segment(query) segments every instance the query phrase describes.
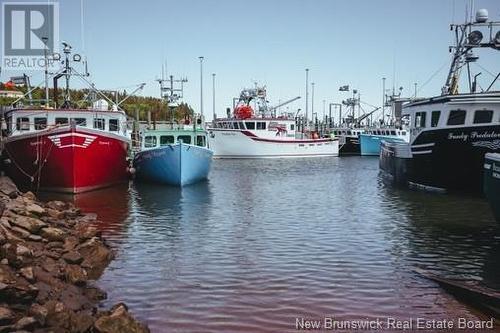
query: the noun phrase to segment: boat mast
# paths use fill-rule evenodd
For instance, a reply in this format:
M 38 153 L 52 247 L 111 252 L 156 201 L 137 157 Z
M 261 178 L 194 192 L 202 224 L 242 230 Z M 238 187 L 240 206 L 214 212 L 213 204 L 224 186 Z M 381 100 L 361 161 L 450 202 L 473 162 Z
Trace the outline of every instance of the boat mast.
M 471 8 L 470 21 L 463 24 L 451 24 L 449 29 L 455 32 L 455 46 L 450 46 L 450 52 L 453 51 L 453 56 L 448 75 L 445 84 L 442 89 L 442 95 L 449 95 L 458 94 L 458 86 L 460 75 L 460 71 L 465 64 L 468 71 L 469 89 L 471 93 L 475 92 L 476 80 L 478 75 L 474 75 L 474 81 L 471 83 L 472 73 L 470 73 L 469 63 L 477 61 L 479 57 L 473 53 L 473 49 L 486 47 L 500 50 L 500 31 L 493 33 L 493 27 L 500 27 L 500 21 L 492 21 L 488 22 L 488 12 L 484 9 L 480 9 L 476 12 L 476 16 L 473 22 L 472 9 L 473 4 L 471 2 Z M 474 28 L 482 28 L 487 31 L 485 41 L 483 41 L 483 33 L 479 30 L 471 30 Z

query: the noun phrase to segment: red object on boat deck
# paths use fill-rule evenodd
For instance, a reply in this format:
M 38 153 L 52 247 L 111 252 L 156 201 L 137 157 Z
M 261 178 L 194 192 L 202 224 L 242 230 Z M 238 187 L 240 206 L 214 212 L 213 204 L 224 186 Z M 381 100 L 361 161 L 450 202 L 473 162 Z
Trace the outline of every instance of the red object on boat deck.
M 240 105 L 236 107 L 234 111 L 234 114 L 237 119 L 247 119 L 252 117 L 253 115 L 253 109 L 248 105 Z

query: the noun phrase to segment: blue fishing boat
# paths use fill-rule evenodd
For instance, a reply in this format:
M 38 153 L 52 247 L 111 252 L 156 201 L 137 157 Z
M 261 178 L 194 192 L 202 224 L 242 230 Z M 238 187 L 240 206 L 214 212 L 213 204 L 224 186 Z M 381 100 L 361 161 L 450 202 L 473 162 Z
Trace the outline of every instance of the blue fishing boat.
M 409 132 L 403 129 L 391 128 L 381 128 L 379 129 L 368 129 L 363 133 L 359 135 L 361 155 L 366 156 L 379 156 L 380 152 L 380 146 L 382 141 L 393 142 L 407 142 L 409 139 Z
M 141 142 L 141 146 L 139 151 L 135 154 L 133 162 L 135 170 L 135 176 L 137 180 L 177 186 L 182 186 L 192 184 L 207 179 L 211 166 L 213 151 L 208 148 L 207 143 L 207 135 L 204 129 L 195 127 L 188 129 L 183 126 L 178 126 L 171 124 L 170 128 L 145 130 L 140 134 Z

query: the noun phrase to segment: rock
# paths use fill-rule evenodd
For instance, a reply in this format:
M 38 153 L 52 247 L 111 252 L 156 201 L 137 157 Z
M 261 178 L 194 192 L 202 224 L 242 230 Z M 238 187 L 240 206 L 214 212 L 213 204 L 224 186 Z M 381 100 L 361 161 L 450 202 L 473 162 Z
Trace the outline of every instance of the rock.
M 45 214 L 46 212 L 46 210 L 37 204 L 32 203 L 27 205 L 26 206 L 26 211 L 29 213 L 34 214 L 40 216 Z
M 0 264 L 4 265 L 8 265 L 9 263 L 7 258 L 3 258 L 0 262 Z
M 0 202 L 0 216 L 2 216 L 6 207 L 5 203 L 1 201 Z
M 126 306 L 123 304 L 118 304 L 110 313 L 102 316 L 94 322 L 94 327 L 97 332 L 104 333 L 143 333 L 150 332 L 148 328 L 144 325 L 135 320 L 128 312 Z
M 10 178 L 2 176 L 1 178 L 0 176 L 0 192 L 1 192 L 8 196 L 12 199 L 15 199 L 18 195 L 19 193 L 17 188 Z
M 19 216 L 16 218 L 11 220 L 11 224 L 13 224 L 19 227 L 23 228 L 31 233 L 35 234 L 39 233 L 41 229 L 47 226 L 47 224 L 43 222 L 38 219 L 26 216 Z
M 32 241 L 39 242 L 43 240 L 44 239 L 40 236 L 38 235 L 34 235 L 32 234 L 28 236 L 28 239 Z
M 66 234 L 65 232 L 60 229 L 52 227 L 48 227 L 41 229 L 41 236 L 49 240 L 50 241 L 63 241 Z
M 98 278 L 102 273 L 113 257 L 111 251 L 100 241 L 95 237 L 78 246 L 77 249 L 84 258 L 81 266 L 87 268 L 88 278 L 94 280 Z
M 22 228 L 15 226 L 10 229 L 19 236 L 24 239 L 28 239 L 31 234 L 30 232 Z
M 63 211 L 56 210 L 51 208 L 47 208 L 47 213 L 49 216 L 50 217 L 59 220 L 59 219 L 63 219 L 65 215 Z
M 15 315 L 13 311 L 6 307 L 0 306 L 0 325 L 7 325 L 12 323 L 15 319 Z
M 53 242 L 51 242 L 47 243 L 46 247 L 49 249 L 63 248 L 63 242 L 57 241 Z
M 61 257 L 68 263 L 71 264 L 77 264 L 77 265 L 83 262 L 83 258 L 78 251 L 71 251 L 66 253 Z
M 93 213 L 87 213 L 82 216 L 78 218 L 78 222 L 84 223 L 93 222 L 97 220 L 97 214 Z
M 40 325 L 41 326 L 45 326 L 46 320 L 47 314 L 48 316 L 48 311 L 46 307 L 42 305 L 35 303 L 30 307 L 29 314 L 35 318 Z
M 16 254 L 19 256 L 32 256 L 32 251 L 30 249 L 23 245 L 17 244 L 16 249 Z
M 57 201 L 50 201 L 46 203 L 46 207 L 50 208 L 54 210 L 61 211 L 66 210 L 68 206 L 67 205 L 65 202 L 59 201 L 55 200 Z
M 106 292 L 94 287 L 89 287 L 85 289 L 85 294 L 90 300 L 97 301 L 101 301 L 106 299 L 108 297 L 107 296 Z
M 31 317 L 22 317 L 14 326 L 14 328 L 18 330 L 29 330 L 33 329 L 36 325 L 37 324 L 37 320 L 35 318 Z
M 33 268 L 31 267 L 25 267 L 20 269 L 20 274 L 30 282 L 34 282 L 34 275 Z
M 73 284 L 78 285 L 84 285 L 88 279 L 88 275 L 86 271 L 81 267 L 77 265 L 68 265 L 66 268 L 66 272 L 65 276 L 67 281 Z
M 7 228 L 2 225 L 0 225 L 0 229 L 7 241 L 14 242 L 20 242 L 24 241 L 19 237 L 15 235 Z
M 3 215 L 0 219 L 0 225 L 5 226 L 3 227 L 10 228 L 11 226 L 11 225 L 8 218 L 4 216 Z
M 32 201 L 36 200 L 36 196 L 30 191 L 29 191 L 23 194 L 24 199 L 25 198 Z
M 81 215 L 81 210 L 77 208 L 72 208 L 64 211 L 66 217 L 69 218 L 75 218 Z
M 47 251 L 46 250 L 45 255 L 48 257 L 56 260 L 60 258 L 61 257 L 61 253 L 60 252 L 51 250 L 52 251 Z
M 96 227 L 86 224 L 79 224 L 76 228 L 79 238 L 82 242 L 95 237 L 99 237 L 100 236 L 100 232 L 99 231 Z

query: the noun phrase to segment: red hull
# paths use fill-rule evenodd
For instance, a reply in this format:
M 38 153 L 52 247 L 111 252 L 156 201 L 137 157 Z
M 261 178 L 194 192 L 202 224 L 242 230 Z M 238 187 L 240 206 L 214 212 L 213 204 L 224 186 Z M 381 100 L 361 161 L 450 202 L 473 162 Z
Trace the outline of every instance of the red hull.
M 128 180 L 128 164 L 127 160 L 128 142 L 125 138 L 103 132 L 78 128 L 63 128 L 43 133 L 32 133 L 10 137 L 5 144 L 5 156 L 11 161 L 7 166 L 7 173 L 16 183 L 26 186 L 34 190 L 44 190 L 71 193 L 79 193 L 104 187 Z

